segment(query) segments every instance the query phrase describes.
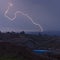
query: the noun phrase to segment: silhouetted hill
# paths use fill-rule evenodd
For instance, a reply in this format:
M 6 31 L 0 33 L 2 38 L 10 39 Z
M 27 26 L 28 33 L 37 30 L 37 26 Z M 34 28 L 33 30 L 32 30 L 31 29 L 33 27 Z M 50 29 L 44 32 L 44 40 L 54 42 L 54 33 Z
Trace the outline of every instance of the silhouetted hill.
M 42 32 L 42 34 L 45 34 L 53 36 L 56 35 L 56 36 L 60 36 L 60 31 L 44 31 L 46 32 Z
M 33 34 L 38 35 L 39 33 L 43 35 L 45 34 L 53 36 L 56 35 L 56 36 L 60 36 L 60 31 L 45 31 L 43 32 L 25 32 L 28 34 Z
M 15 32 L 5 32 L 7 33 L 0 32 L 0 56 L 6 56 L 7 53 L 8 56 L 15 55 L 13 56 L 17 58 L 18 55 L 18 57 L 22 56 L 25 58 L 23 59 L 28 58 L 27 60 L 30 60 L 28 59 L 33 60 L 34 60 L 38 58 L 38 60 L 41 60 L 39 59 L 44 60 L 46 60 L 44 59 L 49 60 L 49 57 L 47 57 L 51 55 L 50 54 L 42 55 L 37 55 L 34 53 L 32 53 L 32 48 L 33 50 L 36 49 L 47 49 L 53 51 L 51 50 L 56 51 L 51 53 L 54 57 L 53 59 L 56 60 L 54 59 L 56 55 L 59 56 L 60 56 L 60 54 L 57 53 L 60 53 L 60 51 L 59 52 L 55 49 L 59 49 L 60 50 L 60 37 L 58 36 L 52 36 L 44 34 L 43 35 L 39 33 L 37 34 L 39 35 L 33 34 L 27 34 L 23 31 L 19 33 Z M 50 57 L 51 59 L 52 60 L 52 57 Z

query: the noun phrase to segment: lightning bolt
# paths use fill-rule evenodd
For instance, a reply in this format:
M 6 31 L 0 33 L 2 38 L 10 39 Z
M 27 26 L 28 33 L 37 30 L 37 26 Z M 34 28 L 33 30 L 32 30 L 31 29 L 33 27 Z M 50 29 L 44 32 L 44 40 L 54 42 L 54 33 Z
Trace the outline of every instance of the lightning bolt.
M 10 20 L 13 21 L 15 20 L 18 13 L 19 13 L 25 16 L 35 25 L 39 27 L 39 31 L 43 32 L 43 29 L 41 25 L 34 22 L 32 18 L 27 14 L 26 14 L 21 11 L 17 11 L 14 13 L 14 17 L 12 18 L 10 18 L 7 14 L 9 11 L 10 7 L 13 7 L 13 4 L 11 3 L 10 2 L 7 9 L 4 13 L 4 16 Z

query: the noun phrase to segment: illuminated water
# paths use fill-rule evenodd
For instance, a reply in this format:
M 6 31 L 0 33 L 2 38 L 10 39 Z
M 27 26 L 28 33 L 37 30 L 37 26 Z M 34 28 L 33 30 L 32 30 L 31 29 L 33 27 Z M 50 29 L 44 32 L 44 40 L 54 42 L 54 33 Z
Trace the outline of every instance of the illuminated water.
M 39 54 L 43 54 L 49 52 L 48 50 L 33 50 L 33 52 Z

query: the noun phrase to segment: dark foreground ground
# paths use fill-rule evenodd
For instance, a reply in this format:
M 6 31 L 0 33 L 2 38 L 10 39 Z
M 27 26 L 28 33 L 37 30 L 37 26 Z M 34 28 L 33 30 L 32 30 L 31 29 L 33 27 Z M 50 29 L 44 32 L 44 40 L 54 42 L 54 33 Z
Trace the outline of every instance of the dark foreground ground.
M 1 42 L 0 45 L 0 60 L 48 60 L 48 58 L 41 55 L 42 56 L 37 55 L 33 53 L 32 54 L 32 49 L 22 46 L 17 46 L 14 44 L 13 44 L 6 42 Z
M 0 60 L 60 60 L 60 36 L 56 36 L 55 34 L 55 36 L 51 36 L 44 34 L 46 35 L 42 35 L 39 33 L 38 35 L 32 34 L 25 34 L 24 30 L 23 32 L 19 33 L 13 32 L 5 32 L 7 33 L 0 32 Z M 35 50 L 35 49 L 39 50 L 37 49 L 41 50 L 41 49 L 46 50 L 53 51 L 49 53 L 39 54 L 39 55 L 32 52 L 32 50 Z
M 32 49 L 27 47 L 22 46 L 18 46 L 14 44 L 7 42 L 0 42 L 0 60 L 58 60 L 58 56 L 52 55 L 50 56 L 49 54 L 39 55 L 36 54 L 32 52 Z M 60 56 L 60 55 L 59 54 L 59 56 Z

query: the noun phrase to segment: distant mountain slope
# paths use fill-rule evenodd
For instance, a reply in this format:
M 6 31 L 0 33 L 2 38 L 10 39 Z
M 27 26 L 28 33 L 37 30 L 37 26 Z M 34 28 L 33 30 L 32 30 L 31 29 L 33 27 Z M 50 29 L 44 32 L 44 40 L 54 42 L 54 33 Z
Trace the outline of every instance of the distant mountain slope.
M 53 36 L 53 35 L 60 36 L 60 31 L 46 31 L 42 32 L 25 32 L 28 34 L 34 34 L 38 35 L 40 33 L 41 34 L 45 34 Z

